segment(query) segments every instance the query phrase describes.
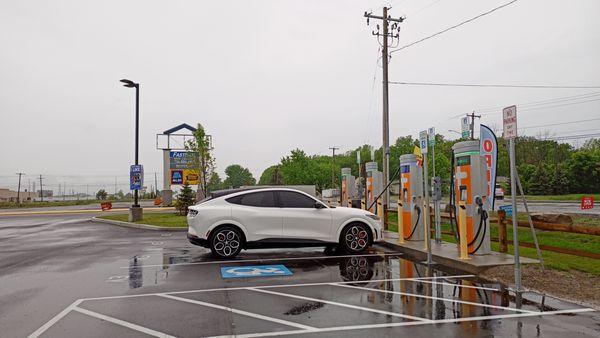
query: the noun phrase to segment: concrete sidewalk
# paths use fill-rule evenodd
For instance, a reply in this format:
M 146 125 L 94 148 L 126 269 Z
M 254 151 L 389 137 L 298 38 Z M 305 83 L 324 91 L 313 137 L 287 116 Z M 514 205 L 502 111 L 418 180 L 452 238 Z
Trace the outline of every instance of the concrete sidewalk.
M 459 253 L 456 244 L 445 242 L 437 244 L 432 239 L 432 256 L 434 261 L 439 264 L 471 273 L 478 274 L 490 268 L 497 266 L 514 264 L 514 256 L 493 251 L 487 255 L 469 255 L 471 259 L 465 260 L 458 259 Z M 402 244 L 398 244 L 398 235 L 396 232 L 384 231 L 384 238 L 385 242 L 380 244 L 388 247 L 406 254 L 420 260 L 427 261 L 427 252 L 424 248 L 424 241 L 406 241 Z M 530 264 L 539 263 L 538 260 L 520 256 L 520 260 L 521 264 Z

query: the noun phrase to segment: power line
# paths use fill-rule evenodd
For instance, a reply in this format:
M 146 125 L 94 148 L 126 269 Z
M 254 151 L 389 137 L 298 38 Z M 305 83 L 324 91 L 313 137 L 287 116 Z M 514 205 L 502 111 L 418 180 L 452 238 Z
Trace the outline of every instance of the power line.
M 425 37 L 403 46 L 397 49 L 391 51 L 390 54 L 407 48 L 429 39 L 430 39 L 451 30 L 473 21 L 484 16 L 492 13 L 500 9 L 510 5 L 516 2 L 518 0 L 513 0 L 509 2 L 494 8 L 488 11 L 454 25 L 443 30 Z
M 545 124 L 541 125 L 527 126 L 518 128 L 518 130 L 528 129 L 544 127 L 561 125 L 570 124 L 580 123 L 585 122 L 595 121 L 600 120 L 600 118 L 591 118 L 593 119 L 588 119 L 582 120 L 572 121 L 557 123 Z
M 536 101 L 532 101 L 519 103 L 515 104 L 519 107 L 525 107 L 557 103 L 560 102 L 575 100 L 581 99 L 588 98 L 600 95 L 600 92 L 590 92 L 590 93 L 559 97 L 548 99 Z M 503 108 L 507 105 L 500 105 L 496 106 L 490 106 L 476 109 L 476 111 L 484 114 L 488 112 L 495 112 L 499 109 Z
M 527 88 L 550 89 L 600 89 L 600 86 L 576 86 L 554 85 L 523 85 L 501 84 L 485 84 L 445 83 L 416 82 L 389 81 L 390 84 L 403 85 L 430 86 L 439 86 L 462 87 L 484 87 L 507 88 Z

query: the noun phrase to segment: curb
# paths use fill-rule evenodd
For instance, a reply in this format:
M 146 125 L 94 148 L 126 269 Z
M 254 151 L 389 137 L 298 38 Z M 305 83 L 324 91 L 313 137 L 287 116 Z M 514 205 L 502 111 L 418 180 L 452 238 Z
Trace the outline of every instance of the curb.
M 167 227 L 150 225 L 146 224 L 134 223 L 105 219 L 97 217 L 92 217 L 90 221 L 115 225 L 132 228 L 149 230 L 162 231 L 188 231 L 188 227 Z

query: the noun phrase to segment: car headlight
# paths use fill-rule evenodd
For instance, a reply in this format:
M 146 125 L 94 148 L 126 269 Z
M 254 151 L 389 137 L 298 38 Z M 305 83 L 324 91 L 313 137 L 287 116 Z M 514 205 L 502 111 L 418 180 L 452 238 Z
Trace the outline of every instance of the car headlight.
M 380 221 L 380 217 L 376 216 L 378 215 L 370 214 L 366 214 L 367 217 L 372 219 L 376 221 Z
M 195 217 L 198 213 L 198 211 L 197 210 L 189 209 L 188 210 L 188 217 Z

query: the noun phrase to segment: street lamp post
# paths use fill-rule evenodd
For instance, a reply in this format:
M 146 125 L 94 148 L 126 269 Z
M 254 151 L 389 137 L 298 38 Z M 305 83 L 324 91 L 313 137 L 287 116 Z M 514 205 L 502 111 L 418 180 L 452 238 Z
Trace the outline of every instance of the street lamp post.
M 139 165 L 139 90 L 140 84 L 127 79 L 123 79 L 119 81 L 122 82 L 125 87 L 131 88 L 135 88 L 136 92 L 135 113 L 135 166 Z M 138 199 L 138 192 L 137 188 L 134 192 L 134 204 L 131 206 L 130 211 L 129 220 L 132 221 L 142 220 L 142 209 L 139 204 Z

